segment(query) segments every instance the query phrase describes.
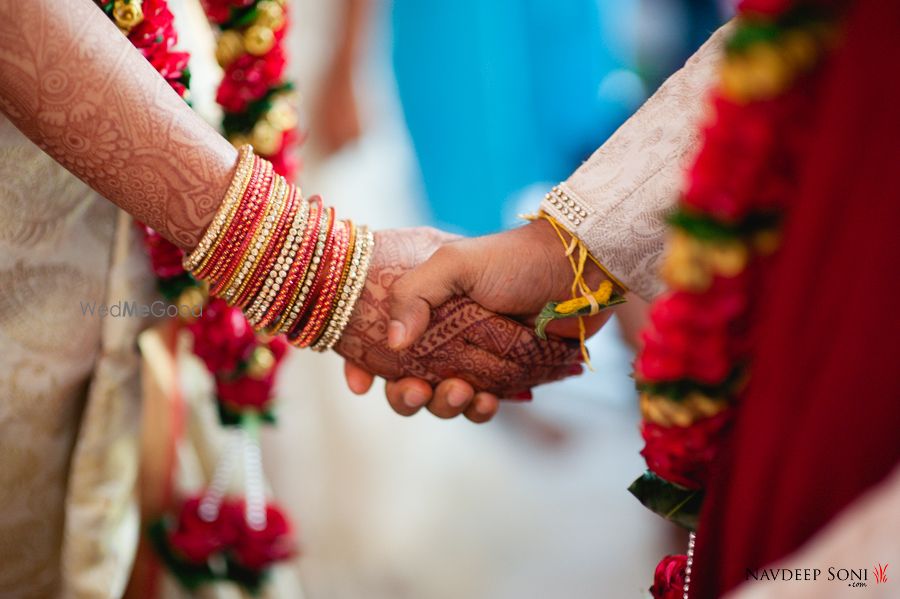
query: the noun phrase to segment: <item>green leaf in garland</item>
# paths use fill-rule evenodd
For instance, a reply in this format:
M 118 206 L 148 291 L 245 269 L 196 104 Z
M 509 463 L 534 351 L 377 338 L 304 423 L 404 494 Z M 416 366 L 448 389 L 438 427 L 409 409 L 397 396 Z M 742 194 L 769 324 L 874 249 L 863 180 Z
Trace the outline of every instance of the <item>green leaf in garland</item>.
M 224 426 L 237 427 L 243 425 L 243 412 L 231 409 L 223 402 L 217 398 L 215 401 L 220 422 Z M 277 421 L 274 410 L 268 409 L 257 414 L 262 424 L 275 425 Z
M 232 9 L 232 11 L 230 20 L 222 25 L 222 29 L 240 29 L 250 25 L 257 19 L 258 14 L 258 10 L 255 3 L 243 9 Z
M 199 287 L 200 283 L 189 273 L 185 272 L 174 277 L 164 278 L 157 279 L 157 289 L 164 298 L 170 302 L 175 302 L 184 290 L 191 287 Z
M 779 24 L 769 20 L 755 19 L 745 17 L 738 20 L 733 34 L 726 44 L 726 50 L 730 53 L 739 53 L 744 51 L 750 46 L 757 43 L 771 42 L 777 39 L 783 33 L 783 28 Z
M 779 216 L 772 213 L 754 213 L 749 215 L 741 221 L 736 223 L 724 223 L 707 215 L 683 209 L 679 209 L 668 218 L 668 222 L 673 226 L 681 229 L 699 239 L 708 241 L 727 240 L 748 236 L 758 232 L 775 229 L 779 224 Z
M 812 30 L 835 19 L 831 8 L 824 6 L 818 6 L 808 3 L 799 3 L 783 14 L 773 18 L 762 15 L 744 16 L 737 19 L 735 29 L 726 44 L 726 51 L 730 53 L 740 53 L 757 43 L 770 43 L 775 42 L 788 31 L 800 29 Z
M 289 81 L 271 88 L 267 91 L 263 97 L 249 104 L 245 111 L 238 113 L 225 113 L 222 121 L 223 129 L 227 137 L 230 137 L 236 134 L 249 134 L 253 129 L 255 125 L 272 107 L 275 96 L 292 90 L 293 86 Z
M 743 387 L 746 381 L 746 369 L 743 363 L 738 363 L 727 377 L 721 383 L 712 385 L 698 382 L 691 379 L 682 379 L 671 381 L 640 381 L 636 383 L 638 390 L 656 396 L 663 396 L 675 401 L 682 401 L 692 393 L 697 392 L 709 397 L 727 398 L 736 395 Z
M 227 568 L 227 578 L 232 581 L 238 584 L 249 592 L 253 596 L 259 596 L 263 587 L 269 576 L 269 569 L 267 568 L 261 571 L 249 569 L 242 566 L 233 560 L 229 558 Z
M 649 470 L 631 484 L 628 489 L 644 506 L 661 516 L 665 519 L 689 530 L 696 530 L 703 498 L 703 492 L 699 490 L 693 490 L 682 487 L 665 480 Z
M 147 533 L 152 545 L 161 560 L 175 577 L 186 589 L 193 591 L 204 585 L 215 581 L 220 578 L 212 569 L 208 563 L 200 564 L 192 564 L 178 557 L 174 552 L 168 542 L 168 530 L 166 518 L 160 518 L 149 526 Z

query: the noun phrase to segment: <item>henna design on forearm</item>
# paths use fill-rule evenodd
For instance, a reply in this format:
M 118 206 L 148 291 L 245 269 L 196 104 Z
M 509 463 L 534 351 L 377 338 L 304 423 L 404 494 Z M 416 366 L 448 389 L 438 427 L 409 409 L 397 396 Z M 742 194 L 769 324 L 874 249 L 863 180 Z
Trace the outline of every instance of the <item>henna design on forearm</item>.
M 530 328 L 518 322 L 488 311 L 470 299 L 458 297 L 433 310 L 430 328 L 421 339 L 408 349 L 400 352 L 389 349 L 386 344 L 389 309 L 388 289 L 399 277 L 429 256 L 440 245 L 453 238 L 432 229 L 418 229 L 399 233 L 377 234 L 376 252 L 364 292 L 357 304 L 353 316 L 336 349 L 343 357 L 373 373 L 390 380 L 408 376 L 420 378 L 434 384 L 451 377 L 462 378 L 478 389 L 509 397 L 536 385 L 567 376 L 572 365 L 580 361 L 580 354 L 577 344 L 561 339 L 539 340 Z
M 236 159 L 236 150 L 189 108 L 91 0 L 28 0 L 0 0 L 0 109 L 29 138 L 88 185 L 183 248 L 193 248 L 224 196 Z
M 68 0 L 63 7 L 57 0 L 0 0 L 0 108 L 22 132 L 71 172 L 125 210 L 184 248 L 194 247 L 223 197 L 236 161 L 237 151 L 192 111 L 90 0 Z M 388 318 L 387 291 L 392 282 L 431 253 L 448 238 L 435 230 L 408 236 L 379 236 L 378 261 L 371 269 L 366 288 L 338 348 L 343 356 L 388 379 L 411 374 L 434 383 L 451 376 L 463 377 L 478 388 L 506 395 L 563 375 L 579 354 L 570 344 L 557 340 L 540 343 L 526 326 L 493 314 L 467 299 L 457 298 L 434 311 L 431 328 L 421 341 L 405 352 L 390 351 L 385 344 Z

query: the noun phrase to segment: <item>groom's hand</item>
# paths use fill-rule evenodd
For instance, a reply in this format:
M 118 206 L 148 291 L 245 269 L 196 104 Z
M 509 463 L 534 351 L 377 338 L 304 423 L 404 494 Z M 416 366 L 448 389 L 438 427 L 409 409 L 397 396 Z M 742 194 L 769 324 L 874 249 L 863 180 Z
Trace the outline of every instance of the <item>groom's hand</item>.
M 444 304 L 455 296 L 465 295 L 496 312 L 518 315 L 526 320 L 536 314 L 547 301 L 569 297 L 572 278 L 571 269 L 560 242 L 547 222 L 537 222 L 506 233 L 476 239 L 456 240 L 431 229 L 382 233 L 381 248 L 386 255 L 375 262 L 396 265 L 392 267 L 373 266 L 367 290 L 372 287 L 353 316 L 358 323 L 375 320 L 357 314 L 370 312 L 374 301 L 385 319 L 377 324 L 378 334 L 385 336 L 395 350 L 406 352 L 414 350 L 449 311 L 481 310 L 474 337 L 479 342 L 506 343 L 500 353 L 502 367 L 495 370 L 507 387 L 490 386 L 489 375 L 479 385 L 452 375 L 454 367 L 444 368 L 443 380 L 409 374 L 388 383 L 386 390 L 390 404 L 399 414 L 410 415 L 425 407 L 438 416 L 447 418 L 462 414 L 479 423 L 490 419 L 499 407 L 498 396 L 528 398 L 528 387 L 582 371 L 573 346 L 561 347 L 559 340 L 537 341 L 529 326 L 517 324 L 472 305 Z M 352 356 L 361 354 L 361 347 L 348 351 L 358 333 L 351 333 L 342 349 L 348 360 L 346 371 L 349 388 L 360 394 L 371 386 L 373 367 Z M 549 332 L 574 337 L 578 334 L 573 321 L 554 322 Z M 587 279 L 594 288 L 603 275 L 598 269 L 588 270 Z M 485 362 L 476 352 L 463 352 L 455 358 Z M 605 315 L 597 315 L 588 326 L 592 333 L 605 321 Z M 434 255 L 412 271 L 408 270 L 430 254 Z M 372 350 L 367 359 L 377 357 L 383 350 Z M 447 363 L 439 362 L 437 367 L 448 367 Z
M 404 349 L 419 339 L 428 327 L 431 311 L 455 296 L 466 296 L 495 313 L 515 316 L 525 320 L 533 318 L 548 301 L 570 299 L 573 273 L 562 243 L 548 222 L 539 220 L 521 227 L 497 234 L 476 238 L 460 238 L 440 246 L 429 259 L 404 275 L 390 287 L 390 321 L 388 331 L 388 344 L 395 349 Z M 585 268 L 585 280 L 591 288 L 596 288 L 606 276 L 589 260 Z M 573 320 L 555 322 L 549 331 L 566 336 L 577 336 L 577 326 Z M 604 321 L 593 320 L 594 331 Z

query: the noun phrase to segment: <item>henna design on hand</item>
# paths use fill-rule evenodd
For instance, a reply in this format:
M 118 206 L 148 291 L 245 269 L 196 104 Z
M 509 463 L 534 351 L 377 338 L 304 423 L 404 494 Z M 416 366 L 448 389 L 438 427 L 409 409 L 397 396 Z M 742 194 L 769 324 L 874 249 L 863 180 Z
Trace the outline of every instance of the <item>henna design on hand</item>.
M 370 372 L 390 380 L 413 375 L 434 384 L 448 378 L 462 378 L 479 390 L 488 391 L 503 397 L 510 397 L 533 386 L 567 376 L 572 365 L 581 359 L 577 343 L 557 338 L 540 341 L 528 326 L 486 310 L 468 298 L 456 297 L 433 311 L 429 328 L 422 338 L 406 350 L 394 352 L 386 343 L 389 318 L 388 291 L 395 280 L 427 258 L 441 245 L 453 240 L 452 236 L 433 229 L 422 228 L 376 233 L 376 251 L 363 294 L 357 304 L 350 322 L 336 348 L 340 355 Z
M 91 0 L 31 0 L 27 2 L 0 0 L 0 109 L 27 136 L 62 165 L 114 203 L 185 249 L 195 246 L 225 194 L 237 156 L 237 151 L 190 108 Z

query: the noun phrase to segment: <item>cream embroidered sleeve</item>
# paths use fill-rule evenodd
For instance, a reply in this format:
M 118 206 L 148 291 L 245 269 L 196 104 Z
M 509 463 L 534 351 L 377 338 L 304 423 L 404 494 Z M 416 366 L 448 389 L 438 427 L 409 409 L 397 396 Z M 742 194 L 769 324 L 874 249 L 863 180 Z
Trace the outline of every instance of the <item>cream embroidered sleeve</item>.
M 594 256 L 632 291 L 650 300 L 664 289 L 657 272 L 664 245 L 665 218 L 675 205 L 682 185 L 683 172 L 698 148 L 699 130 L 709 89 L 713 81 L 729 25 L 724 25 L 691 57 L 683 68 L 676 73 L 578 169 L 545 198 L 540 208 L 554 217 L 587 245 Z

